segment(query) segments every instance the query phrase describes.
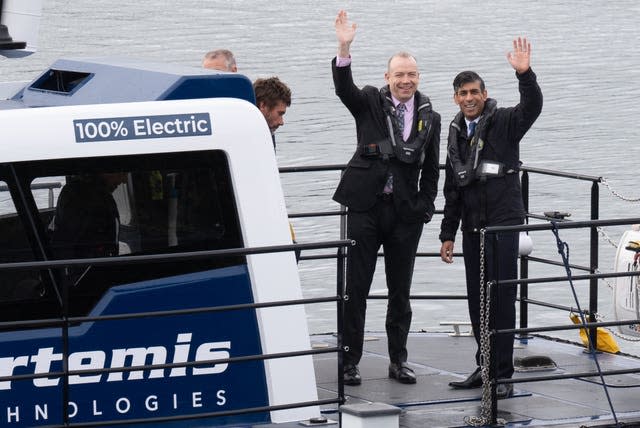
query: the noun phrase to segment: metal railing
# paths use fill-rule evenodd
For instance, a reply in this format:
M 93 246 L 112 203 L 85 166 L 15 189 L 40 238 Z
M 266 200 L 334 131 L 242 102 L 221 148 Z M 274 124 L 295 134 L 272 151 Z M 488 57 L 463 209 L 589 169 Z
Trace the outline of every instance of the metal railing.
M 519 293 L 519 328 L 506 330 L 492 330 L 490 335 L 505 334 L 517 334 L 525 338 L 527 334 L 551 331 L 571 330 L 584 328 L 588 331 L 591 347 L 597 349 L 597 328 L 639 324 L 640 320 L 633 320 L 610 322 L 597 322 L 596 317 L 598 310 L 598 280 L 633 275 L 628 273 L 598 273 L 599 255 L 598 228 L 604 226 L 628 225 L 640 223 L 640 218 L 632 218 L 613 220 L 599 220 L 599 185 L 604 180 L 600 177 L 521 166 L 521 182 L 523 198 L 527 221 L 526 225 L 503 227 L 489 227 L 485 229 L 487 233 L 497 233 L 501 231 L 525 231 L 550 230 L 554 227 L 561 229 L 574 229 L 585 228 L 589 229 L 589 266 L 569 265 L 570 269 L 588 272 L 583 275 L 572 275 L 572 280 L 589 282 L 589 307 L 581 312 L 587 317 L 587 324 L 559 325 L 533 328 L 529 327 L 529 305 L 539 306 L 577 313 L 577 308 L 529 298 L 529 284 L 549 283 L 559 281 L 567 281 L 567 276 L 529 278 L 529 263 L 535 263 L 559 266 L 564 264 L 554 260 L 538 257 L 520 256 L 520 279 L 499 282 L 498 286 L 518 284 L 520 288 Z M 530 213 L 530 178 L 532 174 L 551 176 L 563 179 L 586 181 L 591 183 L 589 221 L 565 221 L 561 218 L 556 218 Z M 627 370 L 616 370 L 521 378 L 517 380 L 508 379 L 500 380 L 492 379 L 492 394 L 493 398 L 491 413 L 492 424 L 496 424 L 497 410 L 495 391 L 497 384 L 612 375 L 631 373 L 640 373 L 640 368 Z M 290 218 L 336 215 L 341 217 L 340 239 L 346 239 L 346 231 L 344 220 L 346 212 L 345 206 L 338 210 L 315 213 L 291 213 Z M 329 165 L 317 167 L 296 167 L 280 168 L 281 173 L 303 172 L 336 170 L 342 172 L 347 165 Z M 467 299 L 466 295 L 411 295 L 411 300 L 456 300 Z M 419 252 L 416 257 L 440 257 L 439 252 Z M 370 295 L 368 299 L 387 299 L 388 295 Z M 532 218 L 546 222 L 541 224 L 527 224 Z M 435 214 L 443 214 L 443 210 L 436 210 Z M 323 258 L 330 257 L 325 255 L 312 258 Z M 444 164 L 439 167 L 444 170 Z
M 43 189 L 48 191 L 48 208 L 54 208 L 54 189 L 58 189 L 62 187 L 62 184 L 59 182 L 45 182 L 41 183 L 32 183 L 30 187 L 32 191 L 33 190 L 43 190 Z M 0 185 L 0 192 L 5 192 L 9 191 L 8 185 Z
M 307 349 L 277 353 L 253 355 L 175 363 L 138 365 L 125 367 L 73 370 L 69 370 L 69 330 L 72 325 L 89 322 L 107 322 L 116 320 L 190 315 L 195 314 L 244 310 L 254 310 L 264 308 L 335 302 L 338 315 L 336 329 L 341 333 L 342 295 L 344 277 L 340 274 L 345 257 L 344 248 L 353 244 L 348 240 L 337 240 L 318 243 L 239 248 L 179 253 L 44 261 L 4 263 L 0 263 L 0 272 L 16 270 L 51 270 L 64 267 L 83 266 L 115 266 L 119 267 L 144 263 L 160 263 L 213 258 L 218 257 L 237 256 L 318 249 L 336 248 L 338 272 L 336 294 L 322 297 L 259 303 L 252 303 L 218 306 L 205 306 L 196 308 L 95 316 L 71 317 L 66 314 L 69 295 L 67 282 L 61 283 L 63 300 L 61 307 L 60 318 L 4 322 L 0 322 L 0 332 L 37 328 L 57 327 L 61 329 L 62 351 L 62 370 L 43 373 L 0 376 L 0 382 L 26 380 L 58 377 L 62 379 L 62 396 L 63 424 L 47 425 L 47 428 L 112 426 L 145 423 L 145 424 L 195 419 L 213 418 L 290 409 L 304 407 L 344 403 L 344 392 L 342 384 L 336 397 L 309 401 L 222 411 L 173 416 L 74 423 L 70 421 L 68 403 L 70 394 L 69 377 L 83 375 L 188 367 L 256 361 L 333 353 L 338 354 L 338 370 L 342 370 L 341 335 L 338 334 L 337 346 L 320 349 Z
M 640 320 L 636 319 L 632 320 L 609 322 L 600 322 L 594 321 L 598 307 L 597 302 L 597 284 L 599 279 L 622 277 L 640 276 L 640 271 L 632 272 L 596 273 L 598 256 L 597 242 L 592 243 L 590 261 L 591 259 L 590 273 L 581 275 L 573 275 L 567 259 L 563 257 L 568 274 L 564 276 L 533 278 L 523 277 L 511 280 L 496 280 L 489 284 L 488 288 L 490 294 L 493 287 L 502 287 L 520 284 L 520 289 L 528 290 L 528 284 L 539 284 L 562 281 L 568 281 L 572 287 L 574 281 L 589 281 L 589 310 L 582 310 L 577 300 L 575 307 L 571 307 L 534 301 L 521 297 L 521 305 L 526 309 L 528 304 L 538 304 L 556 309 L 580 313 L 584 315 L 585 322 L 578 324 L 560 325 L 531 328 L 521 324 L 520 328 L 510 329 L 496 329 L 490 325 L 488 334 L 490 338 L 491 347 L 489 360 L 492 365 L 490 372 L 494 375 L 497 371 L 497 362 L 495 358 L 495 336 L 503 334 L 513 334 L 525 337 L 531 333 L 568 330 L 585 329 L 588 333 L 588 350 L 592 355 L 596 364 L 597 371 L 559 374 L 544 376 L 519 377 L 515 379 L 499 379 L 491 378 L 491 400 L 489 412 L 490 421 L 484 421 L 496 425 L 498 412 L 497 408 L 496 389 L 498 384 L 511 384 L 592 377 L 600 377 L 613 417 L 617 420 L 615 410 L 608 393 L 608 386 L 604 379 L 607 376 L 635 373 L 640 373 L 640 368 L 617 370 L 602 370 L 597 360 L 597 327 L 613 327 L 638 324 Z M 597 220 L 528 225 L 508 226 L 495 226 L 485 228 L 485 234 L 489 235 L 507 232 L 527 232 L 531 231 L 573 229 L 588 228 L 594 231 L 597 227 L 608 226 L 630 225 L 640 223 L 640 218 L 626 218 L 613 220 Z
M 278 354 L 255 355 L 197 362 L 197 364 L 231 363 L 249 360 L 262 360 L 295 356 L 337 353 L 338 393 L 336 398 L 276 406 L 255 408 L 176 417 L 181 419 L 204 418 L 327 404 L 343 404 L 345 397 L 341 373 L 342 367 L 342 310 L 345 275 L 345 248 L 353 243 L 346 239 L 346 209 L 342 207 L 336 210 L 290 213 L 289 218 L 308 218 L 340 216 L 339 240 L 322 243 L 301 244 L 169 254 L 107 258 L 10 263 L 0 264 L 0 271 L 14 269 L 35 269 L 42 270 L 73 266 L 150 263 L 236 255 L 256 254 L 285 251 L 337 248 L 337 254 L 301 255 L 300 260 L 336 259 L 336 295 L 305 299 L 265 303 L 202 308 L 134 314 L 91 317 L 68 317 L 63 315 L 60 319 L 0 323 L 0 331 L 39 327 L 63 327 L 64 334 L 68 335 L 69 326 L 76 323 L 94 321 L 106 322 L 115 319 L 155 316 L 183 315 L 201 312 L 230 311 L 243 309 L 336 302 L 336 319 L 337 343 L 336 347 Z M 598 280 L 630 275 L 626 273 L 598 274 L 598 227 L 640 223 L 640 218 L 599 221 L 599 188 L 602 178 L 527 167 L 521 167 L 521 178 L 524 202 L 528 219 L 550 220 L 548 217 L 529 213 L 530 174 L 538 174 L 591 182 L 591 194 L 590 221 L 557 222 L 555 226 L 560 229 L 572 228 L 588 228 L 590 232 L 589 266 L 570 265 L 572 269 L 584 271 L 588 274 L 572 276 L 575 281 L 589 281 L 589 306 L 584 312 L 588 317 L 588 324 L 529 328 L 529 305 L 534 305 L 575 312 L 576 308 L 529 298 L 529 284 L 565 281 L 566 277 L 529 278 L 529 263 L 560 265 L 557 261 L 528 256 L 520 257 L 521 277 L 512 281 L 501 281 L 498 286 L 517 283 L 520 287 L 519 302 L 520 315 L 519 328 L 507 330 L 494 330 L 491 334 L 526 334 L 542 332 L 587 328 L 595 350 L 597 343 L 596 327 L 627 325 L 640 322 L 636 320 L 617 322 L 596 322 L 595 315 L 598 310 Z M 119 371 L 150 370 L 156 368 L 186 367 L 196 363 L 176 363 L 160 365 L 149 365 L 112 369 L 63 371 L 52 373 L 0 377 L 0 382 L 4 381 L 58 376 L 64 379 L 67 398 L 68 396 L 68 377 L 74 375 Z M 62 427 L 115 425 L 142 422 L 148 423 L 175 420 L 176 416 L 132 421 L 114 421 L 74 424 L 67 419 Z M 593 376 L 598 373 L 579 373 L 510 380 L 493 380 L 493 389 L 498 384 Z M 346 165 L 305 166 L 280 168 L 281 173 L 305 173 L 317 171 L 343 171 Z M 531 231 L 552 229 L 550 223 L 486 228 L 487 233 L 495 233 L 508 230 Z M 465 300 L 467 295 L 412 295 L 410 299 L 431 300 Z M 639 372 L 640 370 L 606 371 L 604 375 Z M 417 253 L 417 257 L 439 257 L 439 252 Z M 387 299 L 386 295 L 375 295 L 369 299 Z M 442 214 L 442 210 L 436 210 L 436 214 Z
M 590 218 L 593 222 L 599 219 L 599 189 L 598 184 L 603 181 L 601 177 L 570 173 L 526 166 L 521 166 L 521 181 L 523 200 L 527 218 L 547 221 L 551 220 L 562 221 L 560 220 L 529 212 L 530 200 L 530 174 L 551 176 L 566 179 L 591 182 L 590 199 Z M 593 274 L 589 278 L 589 306 L 587 312 L 591 322 L 596 322 L 595 316 L 598 310 L 598 279 L 607 277 L 594 275 L 597 271 L 599 262 L 598 233 L 599 223 L 590 223 L 566 221 L 577 226 L 571 228 L 588 227 L 590 231 L 589 260 L 589 266 L 571 265 L 573 269 L 581 270 Z M 520 328 L 527 328 L 529 321 L 529 304 L 534 305 L 561 308 L 553 303 L 534 300 L 528 297 L 528 284 L 534 281 L 527 281 L 529 273 L 529 262 L 560 266 L 563 265 L 555 260 L 530 256 L 521 256 L 520 261 L 520 269 L 521 275 L 519 298 Z M 296 212 L 288 214 L 290 218 L 307 218 L 333 216 L 341 216 L 341 226 L 339 232 L 339 239 L 347 239 L 345 222 L 346 208 L 342 206 L 336 210 L 312 212 Z M 305 173 L 323 171 L 342 171 L 347 167 L 343 164 L 332 165 L 280 167 L 280 174 L 297 173 Z M 456 300 L 467 299 L 466 295 L 457 294 L 451 295 L 411 295 L 411 299 L 418 300 Z M 440 257 L 439 251 L 432 252 L 418 252 L 415 257 Z M 301 260 L 334 258 L 335 255 L 302 256 Z M 368 299 L 387 299 L 388 295 L 370 295 Z M 622 220 L 604 223 L 608 225 L 617 225 L 628 224 Z M 543 230 L 550 226 L 542 226 L 524 230 Z M 595 344 L 595 330 L 590 332 Z M 443 210 L 436 210 L 435 214 L 443 215 Z M 382 257 L 384 253 L 380 252 L 377 256 Z M 440 169 L 444 170 L 444 165 L 440 165 Z M 570 310 L 570 308 L 562 307 L 562 309 Z

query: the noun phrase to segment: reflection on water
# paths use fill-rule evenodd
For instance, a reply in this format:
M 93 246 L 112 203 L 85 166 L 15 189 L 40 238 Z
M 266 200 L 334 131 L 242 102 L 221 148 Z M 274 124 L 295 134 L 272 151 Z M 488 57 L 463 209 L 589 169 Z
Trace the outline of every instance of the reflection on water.
M 278 160 L 281 166 L 346 163 L 356 142 L 353 120 L 333 92 L 329 63 L 337 48 L 332 25 L 337 10 L 344 7 L 360 28 L 352 48 L 356 83 L 382 85 L 387 58 L 397 50 L 408 50 L 417 57 L 421 68 L 421 86 L 443 117 L 443 137 L 446 141 L 446 125 L 457 110 L 452 101 L 451 79 L 461 69 L 475 69 L 485 78 L 489 94 L 505 106 L 518 102 L 516 81 L 505 57 L 514 36 L 526 35 L 534 45 L 532 62 L 545 97 L 544 112 L 522 142 L 521 159 L 527 165 L 606 177 L 620 194 L 637 197 L 638 130 L 632 125 L 638 116 L 640 53 L 634 43 L 640 36 L 636 20 L 640 6 L 635 0 L 589 3 L 589 7 L 560 0 L 546 1 L 542 9 L 537 2 L 504 0 L 489 2 L 396 0 L 384 3 L 359 0 L 318 2 L 241 0 L 231 2 L 219 0 L 194 1 L 50 0 L 44 5 L 39 52 L 21 60 L 0 60 L 0 70 L 5 80 L 31 80 L 58 57 L 126 56 L 156 61 L 198 65 L 205 51 L 222 47 L 235 51 L 240 71 L 253 78 L 278 74 L 293 89 L 293 103 L 278 134 Z M 532 176 L 530 211 L 538 213 L 549 210 L 570 211 L 574 220 L 589 219 L 589 183 Z M 282 178 L 290 212 L 337 209 L 330 199 L 339 174 L 322 172 L 308 178 L 295 173 Z M 417 294 L 464 294 L 462 259 L 448 267 L 434 258 L 418 259 L 413 290 Z M 466 317 L 465 302 L 420 301 L 415 303 L 413 329 L 435 328 L 440 320 L 458 320 Z M 305 295 L 314 296 L 334 290 L 335 269 L 330 261 L 300 263 Z M 326 218 L 318 222 L 303 218 L 292 221 L 299 241 L 336 239 L 338 219 Z M 613 196 L 607 189 L 601 188 L 600 218 L 640 216 L 638 207 Z M 571 294 L 566 283 L 531 287 L 530 296 L 570 305 Z M 550 232 L 534 234 L 534 256 L 559 259 Z M 568 315 L 535 308 L 530 316 L 531 324 L 568 323 Z M 312 332 L 335 330 L 335 320 L 327 321 L 325 309 L 309 312 Z M 438 217 L 425 228 L 420 251 L 437 251 Z M 384 302 L 371 302 L 366 328 L 383 329 Z M 571 244 L 572 263 L 588 265 L 586 248 L 587 236 Z M 600 270 L 612 270 L 615 248 L 601 239 Z M 610 317 L 610 290 L 601 282 L 601 310 Z M 559 268 L 532 268 L 531 276 L 563 273 Z M 381 265 L 372 288 L 377 291 L 385 288 Z M 619 228 L 608 231 L 616 241 L 623 231 Z M 578 293 L 584 300 L 587 287 L 580 282 Z M 444 142 L 441 146 L 441 162 L 445 152 Z M 565 333 L 577 341 L 577 333 Z

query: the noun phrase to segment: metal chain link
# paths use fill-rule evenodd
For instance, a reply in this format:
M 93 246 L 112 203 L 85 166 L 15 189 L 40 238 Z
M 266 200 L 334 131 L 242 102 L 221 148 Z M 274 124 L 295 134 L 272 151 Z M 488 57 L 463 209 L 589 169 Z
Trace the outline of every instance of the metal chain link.
M 636 198 L 634 198 L 626 197 L 615 190 L 612 187 L 608 182 L 606 178 L 602 177 L 600 182 L 615 196 L 620 199 L 629 202 L 640 202 L 640 197 Z
M 613 188 L 609 183 L 606 178 L 602 177 L 600 182 L 616 197 L 624 201 L 631 202 L 640 202 L 640 197 L 636 198 L 632 198 L 624 196 L 615 190 Z M 618 332 L 610 328 L 607 328 L 613 335 L 624 340 L 635 342 L 640 342 L 640 338 L 634 338 Z M 601 226 L 596 228 L 603 239 L 617 249 L 618 247 L 617 243 L 610 238 Z M 609 288 L 612 289 L 615 287 L 605 278 L 604 281 Z M 596 320 L 598 317 L 602 318 L 604 317 L 596 313 Z M 598 269 L 595 273 L 601 273 Z
M 618 244 L 610 238 L 608 234 L 607 234 L 601 226 L 596 227 L 596 228 L 598 232 L 602 237 L 603 239 L 613 246 L 613 247 L 617 249 L 618 248 Z
M 635 342 L 640 342 L 640 337 L 632 337 L 616 331 L 610 328 L 606 329 L 613 334 L 615 336 L 626 341 Z
M 492 405 L 491 396 L 491 390 L 489 370 L 490 364 L 490 342 L 489 325 L 491 301 L 490 293 L 486 292 L 485 288 L 485 229 L 480 230 L 480 273 L 479 277 L 480 281 L 479 285 L 480 315 L 480 360 L 481 376 L 483 384 L 482 390 L 481 407 L 480 416 L 468 416 L 464 418 L 464 422 L 469 425 L 477 427 L 488 425 L 491 421 L 491 409 Z M 506 422 L 500 419 L 498 423 L 504 425 Z

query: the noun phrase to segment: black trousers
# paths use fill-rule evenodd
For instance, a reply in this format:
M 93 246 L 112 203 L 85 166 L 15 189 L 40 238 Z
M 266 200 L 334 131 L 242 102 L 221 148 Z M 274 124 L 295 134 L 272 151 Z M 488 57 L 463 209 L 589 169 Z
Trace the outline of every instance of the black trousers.
M 347 236 L 356 241 L 356 246 L 349 248 L 347 260 L 347 279 L 346 292 L 347 298 L 344 308 L 343 343 L 348 349 L 344 355 L 344 364 L 358 364 L 362 355 L 367 300 L 376 266 L 378 250 L 382 244 L 384 251 L 386 281 L 389 295 L 385 324 L 388 341 L 388 351 L 391 362 L 398 363 L 407 361 L 406 343 L 412 316 L 412 312 L 409 299 L 416 252 L 423 227 L 423 222 L 409 223 L 401 221 L 395 210 L 393 201 L 380 199 L 372 209 L 366 212 L 349 211 L 347 219 Z
M 485 248 L 485 287 L 490 280 L 517 279 L 517 266 L 519 239 L 519 232 L 509 232 L 497 234 L 487 234 Z M 463 232 L 463 249 L 465 265 L 469 313 L 473 332 L 478 346 L 476 354 L 476 364 L 480 366 L 480 234 L 473 232 Z M 491 296 L 490 312 L 494 318 L 492 328 L 501 329 L 515 328 L 515 318 L 516 314 L 515 305 L 517 290 L 515 285 L 506 286 L 498 285 Z M 514 335 L 499 334 L 496 339 L 497 378 L 511 378 L 514 372 L 513 361 L 513 347 Z

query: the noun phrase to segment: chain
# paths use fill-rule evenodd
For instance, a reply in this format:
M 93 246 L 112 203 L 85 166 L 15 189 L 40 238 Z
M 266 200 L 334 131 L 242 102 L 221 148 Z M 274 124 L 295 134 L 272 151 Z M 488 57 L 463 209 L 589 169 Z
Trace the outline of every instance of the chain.
M 640 337 L 634 337 L 626 335 L 622 333 L 617 332 L 615 329 L 607 327 L 598 327 L 605 329 L 615 336 L 621 339 L 632 342 L 640 342 Z M 606 321 L 606 316 L 602 314 L 596 312 L 594 315 L 596 322 Z M 613 286 L 605 279 L 605 281 L 609 287 Z M 600 273 L 597 269 L 595 273 Z
M 601 183 L 615 196 L 620 199 L 629 202 L 640 202 L 640 197 L 638 198 L 632 198 L 626 197 L 615 190 L 612 187 L 604 177 L 601 178 Z
M 640 342 L 640 337 L 632 337 L 618 332 L 614 329 L 610 328 L 605 328 L 615 336 L 621 339 L 632 342 Z M 610 238 L 610 237 L 601 226 L 596 228 L 602 238 L 615 248 L 618 249 L 618 244 Z M 618 194 L 617 192 L 613 191 L 609 185 L 603 177 L 602 183 L 615 195 L 624 200 L 627 200 L 633 202 L 640 200 L 640 198 L 636 200 L 627 199 Z M 606 278 L 601 278 L 602 281 L 607 285 L 610 290 L 614 290 L 614 285 Z M 603 315 L 596 313 L 595 316 L 597 320 L 603 319 L 605 317 Z M 602 274 L 603 272 L 596 268 L 595 273 L 598 274 Z
M 618 248 L 618 244 L 610 238 L 608 234 L 607 234 L 601 226 L 596 227 L 596 228 L 598 232 L 602 237 L 603 239 L 613 246 L 613 247 L 617 249 Z
M 493 283 L 485 284 L 485 229 L 480 230 L 480 273 L 479 277 L 480 323 L 480 356 L 481 376 L 483 385 L 482 392 L 480 417 L 464 417 L 465 423 L 472 426 L 478 427 L 490 424 L 492 403 L 491 398 L 491 390 L 489 370 L 490 364 L 490 337 L 489 330 L 490 308 L 491 303 L 490 294 L 485 286 Z M 499 423 L 504 424 L 504 421 L 498 420 Z
M 602 177 L 600 181 L 614 196 L 624 201 L 631 202 L 640 202 L 640 197 L 634 198 L 626 197 L 615 190 L 613 188 L 609 183 L 606 178 Z M 617 337 L 627 341 L 640 342 L 640 338 L 633 338 L 624 334 L 616 332 L 614 329 L 607 328 L 607 330 Z M 618 247 L 617 243 L 611 239 L 603 229 L 602 227 L 597 227 L 596 229 L 603 239 L 617 249 Z M 607 286 L 611 289 L 615 288 L 607 279 L 603 279 Z M 601 315 L 596 314 L 596 319 Z M 596 270 L 596 273 L 601 273 L 600 271 Z
M 613 329 L 609 328 L 606 329 L 613 334 L 615 336 L 626 341 L 635 342 L 640 342 L 640 337 L 632 337 L 618 332 Z
M 481 414 L 484 424 L 489 424 L 491 404 L 491 395 L 489 379 L 490 355 L 489 321 L 490 313 L 490 293 L 487 292 L 485 273 L 485 231 L 483 228 L 480 233 L 480 273 L 479 277 L 480 313 L 480 355 L 481 375 L 483 383 L 481 406 Z
M 614 290 L 615 287 L 608 278 L 600 278 L 600 280 L 604 282 L 610 290 Z M 605 273 L 598 269 L 595 269 L 594 272 L 596 274 L 602 274 Z M 595 313 L 596 317 L 601 315 Z

